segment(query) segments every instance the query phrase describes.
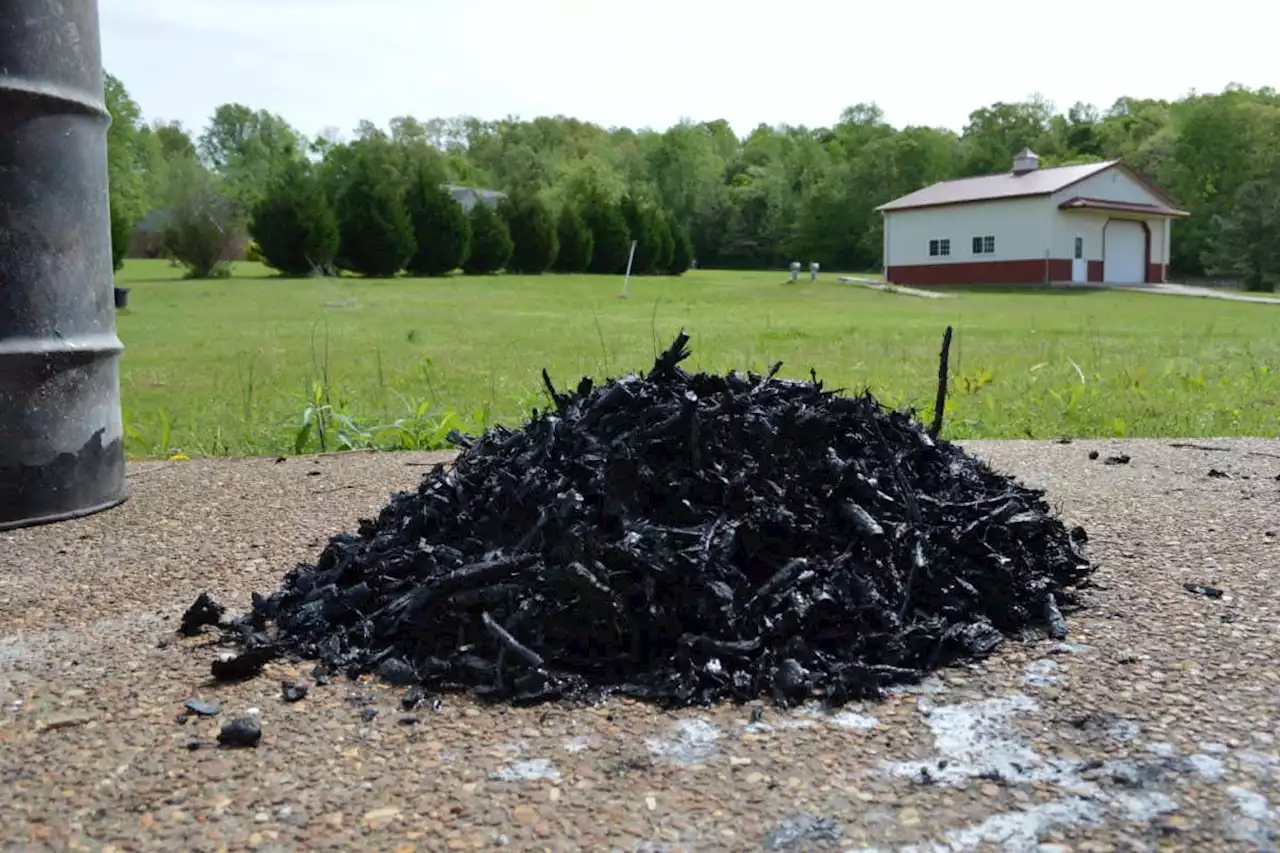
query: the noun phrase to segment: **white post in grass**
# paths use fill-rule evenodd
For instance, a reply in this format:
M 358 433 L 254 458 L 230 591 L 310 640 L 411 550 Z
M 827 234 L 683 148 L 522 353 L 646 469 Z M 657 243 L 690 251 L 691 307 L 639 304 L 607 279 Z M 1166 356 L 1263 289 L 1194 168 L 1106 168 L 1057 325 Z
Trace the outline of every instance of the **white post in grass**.
M 628 285 L 632 267 L 634 256 L 638 241 L 633 241 L 630 250 L 626 272 L 622 289 L 619 297 L 624 299 L 628 297 Z

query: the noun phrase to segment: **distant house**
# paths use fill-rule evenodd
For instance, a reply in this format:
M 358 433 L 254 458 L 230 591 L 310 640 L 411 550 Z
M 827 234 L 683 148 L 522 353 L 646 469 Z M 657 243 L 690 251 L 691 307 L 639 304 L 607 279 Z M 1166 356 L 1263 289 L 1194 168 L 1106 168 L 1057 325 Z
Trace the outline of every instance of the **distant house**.
M 130 241 L 130 246 L 126 254 L 127 258 L 145 258 L 152 259 L 166 257 L 163 244 L 163 232 L 169 221 L 169 212 L 161 208 L 155 208 L 146 215 L 135 228 Z M 231 243 L 224 256 L 226 260 L 242 260 L 250 239 L 247 235 L 239 234 Z
M 506 198 L 506 194 L 499 191 L 480 189 L 456 185 L 443 185 L 446 189 L 468 214 L 478 203 L 483 202 L 491 206 L 496 206 L 502 199 Z
M 168 219 L 167 211 L 157 208 L 148 213 L 136 227 L 132 235 L 127 257 L 134 258 L 159 258 L 163 256 L 163 232 Z
M 877 207 L 884 218 L 884 262 L 886 281 L 907 285 L 1002 283 L 1093 282 L 1132 284 L 1165 281 L 1170 254 L 1170 222 L 1188 216 L 1169 195 L 1119 160 L 1039 169 L 1039 157 L 1028 148 L 1015 155 L 1011 172 L 940 182 Z

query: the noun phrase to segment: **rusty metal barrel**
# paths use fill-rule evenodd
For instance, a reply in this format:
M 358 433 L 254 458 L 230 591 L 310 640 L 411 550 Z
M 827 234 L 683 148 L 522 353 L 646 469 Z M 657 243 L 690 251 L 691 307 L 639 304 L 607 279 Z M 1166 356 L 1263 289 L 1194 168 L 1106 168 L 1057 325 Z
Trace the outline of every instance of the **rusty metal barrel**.
M 116 334 L 107 173 L 106 132 L 110 118 L 105 106 L 97 0 L 3 0 L 0 4 L 0 530 L 81 517 L 116 505 L 127 499 L 118 367 L 122 346 Z

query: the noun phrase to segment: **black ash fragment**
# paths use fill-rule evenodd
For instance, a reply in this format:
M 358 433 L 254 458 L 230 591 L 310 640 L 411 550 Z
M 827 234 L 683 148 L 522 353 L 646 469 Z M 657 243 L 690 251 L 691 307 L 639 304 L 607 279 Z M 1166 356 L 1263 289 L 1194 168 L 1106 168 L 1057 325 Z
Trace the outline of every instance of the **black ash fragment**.
M 1207 476 L 1210 478 L 1221 479 L 1229 479 L 1230 475 L 1223 471 L 1216 469 L 1209 469 Z
M 247 649 L 239 654 L 229 658 L 221 658 L 213 662 L 211 666 L 211 672 L 215 679 L 229 682 L 245 680 L 254 677 L 262 672 L 264 665 L 273 658 L 272 650 L 268 647 L 258 647 Z
M 1059 640 L 1065 639 L 1068 633 L 1068 626 L 1056 603 L 1054 594 L 1049 594 L 1046 599 L 1045 606 L 1045 620 L 1049 635 L 1052 639 Z
M 780 379 L 775 373 L 692 374 L 683 369 L 688 339 L 683 332 L 647 373 L 557 390 L 549 383 L 549 405 L 519 430 L 498 426 L 477 437 L 454 437 L 463 448 L 452 467 L 436 466 L 413 491 L 396 494 L 376 517 L 332 538 L 316 562 L 289 571 L 279 592 L 254 598 L 252 611 L 225 629 L 224 638 L 257 657 L 284 655 L 317 661 L 316 679 L 370 673 L 425 694 L 470 689 L 485 698 L 525 703 L 625 695 L 677 706 L 772 696 L 783 706 L 819 696 L 832 704 L 876 696 L 892 684 L 919 681 L 929 670 L 991 654 L 1004 638 L 1034 627 L 1062 634 L 1061 614 L 1075 608 L 1095 569 L 1083 551 L 1087 535 L 1055 518 L 1041 490 L 1027 488 L 942 438 L 934 438 L 908 413 L 887 411 L 868 393 L 844 397 L 817 382 Z M 422 699 L 407 691 L 401 707 L 410 711 Z
M 219 712 L 219 708 L 209 703 L 194 699 L 189 699 L 184 702 L 184 706 L 187 712 L 199 716 L 216 716 Z
M 1225 592 L 1221 589 L 1197 583 L 1188 582 L 1183 584 L 1183 587 L 1186 591 L 1214 599 L 1221 598 Z
M 838 843 L 840 835 L 839 825 L 829 818 L 807 814 L 801 814 L 781 818 L 774 828 L 763 838 L 763 850 L 768 851 L 795 851 L 819 849 L 830 849 Z
M 1105 465 L 1128 465 L 1131 461 L 1131 457 L 1126 454 L 1120 454 L 1118 455 L 1110 456 L 1103 460 Z
M 378 712 L 376 708 L 367 707 L 362 710 L 361 717 L 366 722 L 371 722 L 377 716 Z
M 1096 450 L 1090 450 L 1087 457 L 1091 460 L 1097 460 L 1101 454 Z
M 421 702 L 425 695 L 421 687 L 415 684 L 407 689 L 401 700 L 401 706 L 406 711 L 412 710 Z
M 194 602 L 183 614 L 178 632 L 184 636 L 197 636 L 205 625 L 218 626 L 225 612 L 225 607 L 210 596 L 207 591 L 202 591 Z
M 282 698 L 287 703 L 294 703 L 302 700 L 307 696 L 309 689 L 306 685 L 298 684 L 292 681 L 286 680 L 282 682 Z
M 262 732 L 257 723 L 248 717 L 239 717 L 223 725 L 217 737 L 218 743 L 228 748 L 256 747 L 260 740 Z

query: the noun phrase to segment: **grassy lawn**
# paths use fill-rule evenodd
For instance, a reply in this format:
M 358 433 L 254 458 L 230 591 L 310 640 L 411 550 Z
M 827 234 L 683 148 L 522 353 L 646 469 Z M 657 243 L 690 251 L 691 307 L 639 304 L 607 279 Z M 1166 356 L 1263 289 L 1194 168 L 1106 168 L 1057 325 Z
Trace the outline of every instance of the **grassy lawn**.
M 130 261 L 116 283 L 131 288 L 130 307 L 116 318 L 122 341 L 121 383 L 130 456 L 265 454 L 319 449 L 315 411 L 326 426 L 325 447 L 335 449 L 339 430 L 355 444 L 414 447 L 438 444 L 453 425 L 470 430 L 492 422 L 516 423 L 542 399 L 540 371 L 544 366 L 560 388 L 588 373 L 599 378 L 646 367 L 683 325 L 692 335 L 693 368 L 762 370 L 781 359 L 784 376 L 803 377 L 812 366 L 831 388 L 869 389 L 885 402 L 931 412 L 941 331 L 955 326 L 947 438 L 990 437 L 1275 435 L 1280 431 L 1280 337 L 1275 332 L 1280 309 L 1252 304 L 1117 292 L 968 289 L 951 300 L 927 300 L 886 294 L 836 282 L 834 272 L 791 285 L 785 273 L 697 271 L 678 279 L 632 279 L 628 300 L 619 300 L 620 277 L 558 276 L 369 281 L 353 278 L 289 281 L 272 278 L 263 267 L 239 263 L 235 279 L 190 283 L 163 261 Z M 310 405 L 312 429 L 300 430 Z

